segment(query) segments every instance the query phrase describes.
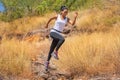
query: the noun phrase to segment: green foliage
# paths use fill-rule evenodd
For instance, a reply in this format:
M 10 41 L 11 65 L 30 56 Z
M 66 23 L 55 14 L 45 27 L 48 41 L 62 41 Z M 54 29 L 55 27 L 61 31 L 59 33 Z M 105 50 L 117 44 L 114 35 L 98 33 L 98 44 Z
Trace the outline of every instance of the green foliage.
M 39 13 L 37 14 L 41 14 L 45 13 L 48 8 L 48 4 L 47 1 L 43 1 L 40 3 L 41 4 L 37 6 L 36 11 Z
M 44 14 L 49 12 L 54 11 L 58 12 L 60 8 L 62 5 L 66 5 L 69 9 L 70 10 L 75 10 L 83 8 L 88 8 L 93 6 L 94 2 L 99 1 L 97 0 L 2 0 L 2 2 L 4 5 L 6 9 L 6 13 L 5 11 L 0 18 L 5 21 L 9 21 L 19 18 L 26 16 L 39 15 L 44 15 Z

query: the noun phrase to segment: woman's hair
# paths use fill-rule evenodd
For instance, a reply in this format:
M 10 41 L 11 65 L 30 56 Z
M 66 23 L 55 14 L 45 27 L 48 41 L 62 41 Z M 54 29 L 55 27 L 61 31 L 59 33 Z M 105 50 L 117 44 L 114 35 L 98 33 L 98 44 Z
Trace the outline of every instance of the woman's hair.
M 61 6 L 60 11 L 64 11 L 66 8 L 67 10 L 69 9 L 65 6 Z

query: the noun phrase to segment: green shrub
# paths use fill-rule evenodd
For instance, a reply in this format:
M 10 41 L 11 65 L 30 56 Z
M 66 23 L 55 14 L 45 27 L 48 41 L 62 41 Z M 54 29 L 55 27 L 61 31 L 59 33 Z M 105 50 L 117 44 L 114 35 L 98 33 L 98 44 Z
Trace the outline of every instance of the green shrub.
M 1 20 L 8 21 L 9 21 L 19 18 L 26 16 L 41 15 L 45 14 L 46 13 L 54 11 L 58 12 L 60 8 L 62 5 L 66 5 L 69 9 L 70 10 L 75 10 L 84 8 L 88 8 L 94 6 L 93 4 L 97 3 L 96 2 L 99 3 L 100 1 L 98 2 L 98 0 L 11 0 L 13 1 L 9 0 L 2 0 L 2 2 L 4 5 L 6 9 L 6 12 L 1 16 Z

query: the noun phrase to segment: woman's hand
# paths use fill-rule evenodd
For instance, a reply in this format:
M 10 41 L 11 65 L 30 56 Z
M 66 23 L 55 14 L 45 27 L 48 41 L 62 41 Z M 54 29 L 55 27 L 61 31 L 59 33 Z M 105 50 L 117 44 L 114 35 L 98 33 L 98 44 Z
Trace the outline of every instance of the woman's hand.
M 78 12 L 75 12 L 74 17 L 77 18 L 78 14 Z
M 74 25 L 76 21 L 77 15 L 78 17 L 78 12 L 75 12 L 74 16 L 74 20 L 72 22 L 68 17 L 68 23 L 71 23 L 69 24 Z
M 46 23 L 45 28 L 48 28 L 48 25 Z

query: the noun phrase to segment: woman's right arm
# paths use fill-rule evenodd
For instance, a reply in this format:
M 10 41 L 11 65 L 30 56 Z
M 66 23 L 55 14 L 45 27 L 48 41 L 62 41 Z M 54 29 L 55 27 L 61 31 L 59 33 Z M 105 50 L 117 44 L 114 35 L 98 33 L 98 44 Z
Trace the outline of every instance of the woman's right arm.
M 49 23 L 53 20 L 58 18 L 57 17 L 57 16 L 50 18 L 47 23 L 45 27 L 46 28 L 48 28 Z

